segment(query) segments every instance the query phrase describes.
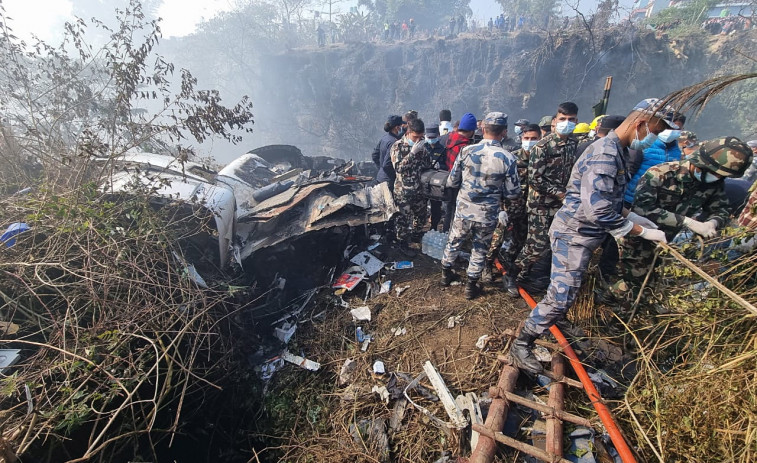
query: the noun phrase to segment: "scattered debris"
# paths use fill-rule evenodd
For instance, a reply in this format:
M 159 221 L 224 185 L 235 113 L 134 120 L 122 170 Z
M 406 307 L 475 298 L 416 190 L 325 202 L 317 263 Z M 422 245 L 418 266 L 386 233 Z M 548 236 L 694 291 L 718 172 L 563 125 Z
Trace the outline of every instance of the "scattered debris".
M 343 289 L 347 291 L 352 291 L 359 283 L 365 279 L 366 273 L 362 267 L 356 265 L 348 268 L 336 281 L 331 287 L 335 289 Z
M 289 322 L 285 322 L 281 327 L 276 327 L 274 330 L 274 335 L 281 341 L 287 345 L 294 334 L 297 328 L 297 324 L 290 324 Z
M 379 272 L 383 268 L 385 264 L 369 252 L 365 251 L 360 253 L 353 257 L 350 261 L 351 262 L 363 268 L 368 276 L 372 276 Z
M 391 268 L 393 270 L 409 269 L 414 268 L 414 266 L 413 262 L 409 261 L 400 261 L 394 263 Z
M 447 321 L 447 327 L 451 329 L 458 325 L 462 323 L 462 317 L 460 316 L 450 316 Z
M 391 289 L 392 285 L 392 280 L 388 280 L 381 284 L 381 288 L 380 289 L 379 294 L 384 294 L 388 293 Z
M 371 309 L 367 306 L 360 306 L 362 307 L 355 308 L 350 310 L 350 314 L 352 315 L 353 321 L 371 321 Z
M 378 461 L 382 463 L 388 462 L 390 454 L 389 441 L 386 431 L 386 420 L 383 418 L 375 418 L 371 420 L 365 419 L 361 419 L 355 424 L 350 424 L 349 431 L 353 438 L 354 442 L 367 447 L 376 449 L 378 452 Z
M 361 351 L 364 352 L 366 352 L 369 346 L 373 339 L 371 335 L 366 335 L 361 347 Z
M 360 343 L 364 342 L 365 338 L 365 335 L 362 329 L 362 327 L 358 326 L 355 331 L 355 337 L 357 342 Z
M 352 359 L 346 359 L 344 363 L 341 368 L 339 375 L 339 385 L 342 386 L 346 385 L 352 382 L 354 373 L 357 367 L 357 362 Z
M 464 395 L 459 395 L 455 400 L 459 408 L 464 411 L 467 411 L 470 418 L 471 424 L 483 424 L 484 422 L 482 413 L 480 408 L 478 396 L 474 393 L 470 392 Z M 470 439 L 471 450 L 475 449 L 477 445 L 479 433 L 475 431 L 471 431 L 471 441 Z
M 395 288 L 396 295 L 399 297 L 403 293 L 408 289 L 411 287 L 408 285 L 404 286 L 403 286 Z
M 385 366 L 383 362 L 379 360 L 378 360 L 374 362 L 373 367 L 373 373 L 376 374 L 381 375 L 385 374 Z
M 389 403 L 390 395 L 388 390 L 386 386 L 380 386 L 374 385 L 371 391 L 372 392 L 377 393 L 381 399 L 383 401 L 387 404 Z
M 477 340 L 475 345 L 478 349 L 483 350 L 486 346 L 491 336 L 487 335 L 482 335 Z
M 394 327 L 396 328 L 392 328 L 391 333 L 392 331 L 393 336 L 401 336 L 407 334 L 407 329 L 403 327 Z
M 284 365 L 284 360 L 279 356 L 278 356 L 271 359 L 259 366 L 260 372 L 260 376 L 263 381 L 267 381 L 271 379 L 276 370 Z
M 6 247 L 10 248 L 16 244 L 16 236 L 21 233 L 30 230 L 29 224 L 18 222 L 10 225 L 2 235 L 0 235 L 0 242 L 4 243 Z
M 281 354 L 281 357 L 284 361 L 300 366 L 300 367 L 311 371 L 315 371 L 319 370 L 321 366 L 320 363 L 312 361 L 300 356 L 295 355 L 286 350 Z
M 437 394 L 442 402 L 447 413 L 451 420 L 454 427 L 460 429 L 467 427 L 469 423 L 456 403 L 446 386 L 443 379 L 430 361 L 426 361 L 423 366 L 424 371 L 429 379 Z
M 20 349 L 0 349 L 0 374 L 6 374 L 7 370 L 20 359 Z

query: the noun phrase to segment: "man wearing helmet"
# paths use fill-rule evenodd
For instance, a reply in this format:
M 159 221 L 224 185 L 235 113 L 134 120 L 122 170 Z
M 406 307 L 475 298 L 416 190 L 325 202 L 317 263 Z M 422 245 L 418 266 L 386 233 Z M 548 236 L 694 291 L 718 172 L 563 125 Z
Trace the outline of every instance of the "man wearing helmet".
M 633 205 L 632 211 L 651 220 L 671 239 L 685 227 L 706 239 L 717 236 L 717 229 L 727 223 L 730 213 L 729 201 L 725 191 L 724 178 L 740 178 L 751 162 L 752 154 L 748 146 L 735 137 L 725 137 L 704 142 L 698 151 L 685 160 L 662 163 L 649 169 L 640 180 Z M 614 296 L 630 296 L 630 289 L 646 275 L 653 260 L 655 244 L 633 237 L 627 237 L 622 240 L 620 267 L 623 279 L 612 286 L 611 290 Z

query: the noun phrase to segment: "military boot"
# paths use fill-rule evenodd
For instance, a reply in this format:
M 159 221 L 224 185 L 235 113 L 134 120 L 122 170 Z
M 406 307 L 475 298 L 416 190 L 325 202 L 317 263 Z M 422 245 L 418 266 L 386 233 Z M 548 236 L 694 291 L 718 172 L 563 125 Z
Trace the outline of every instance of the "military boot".
M 466 299 L 469 300 L 475 299 L 477 297 L 482 293 L 478 285 L 478 279 L 470 278 L 469 276 L 465 289 L 464 294 Z
M 510 353 L 517 367 L 526 372 L 535 375 L 543 373 L 543 367 L 533 354 L 534 342 L 538 336 L 533 334 L 524 327 L 516 339 L 511 346 Z
M 441 282 L 442 286 L 448 287 L 451 283 L 457 279 L 457 276 L 452 268 L 453 267 L 442 267 L 442 275 Z
M 503 288 L 507 293 L 509 295 L 516 298 L 520 297 L 518 286 L 516 281 L 518 274 L 518 269 L 511 266 L 510 270 L 505 273 L 502 278 Z
M 489 284 L 493 282 L 493 260 L 487 259 L 484 265 L 484 269 L 481 278 L 482 283 Z

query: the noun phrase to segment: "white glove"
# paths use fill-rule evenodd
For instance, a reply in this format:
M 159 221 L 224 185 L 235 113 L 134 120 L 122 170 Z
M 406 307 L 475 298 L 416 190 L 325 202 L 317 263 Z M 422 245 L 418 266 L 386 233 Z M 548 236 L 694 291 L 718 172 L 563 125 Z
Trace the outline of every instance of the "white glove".
M 418 141 L 420 142 L 415 142 L 411 149 L 410 153 L 412 154 L 416 154 L 424 149 L 424 146 L 425 142 L 423 141 Z
M 508 216 L 507 212 L 503 210 L 504 211 L 500 211 L 498 217 L 499 223 L 505 226 L 508 224 Z
M 658 242 L 667 243 L 667 240 L 664 232 L 660 230 L 656 229 L 651 229 L 642 227 L 642 232 L 638 236 L 644 239 L 654 242 Z
M 707 222 L 702 222 L 686 217 L 683 224 L 693 232 L 700 235 L 706 239 L 713 238 L 717 233 L 717 226 L 718 222 L 713 219 Z
M 629 212 L 626 218 L 635 224 L 645 228 L 657 229 L 658 227 L 654 222 L 643 216 L 641 216 L 633 212 Z

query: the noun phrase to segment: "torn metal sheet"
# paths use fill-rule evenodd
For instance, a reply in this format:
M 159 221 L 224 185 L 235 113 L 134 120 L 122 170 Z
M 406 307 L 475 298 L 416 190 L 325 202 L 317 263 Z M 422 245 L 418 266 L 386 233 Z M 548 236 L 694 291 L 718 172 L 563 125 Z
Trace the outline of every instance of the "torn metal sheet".
M 360 253 L 353 257 L 353 258 L 349 261 L 363 268 L 368 276 L 372 276 L 379 272 L 384 266 L 384 262 L 383 262 L 371 254 L 370 252 L 365 251 Z
M 346 225 L 354 226 L 387 221 L 397 210 L 387 185 L 383 183 L 368 187 L 359 182 L 317 182 L 301 186 L 295 186 L 280 194 L 291 198 L 284 204 L 263 210 L 259 206 L 250 210 L 240 209 L 237 218 L 237 236 L 240 242 L 240 258 L 245 259 L 260 249 L 278 244 L 290 238 L 312 231 Z M 278 195 L 268 199 L 272 202 L 277 200 Z M 292 189 L 297 192 L 292 196 Z
M 222 266 L 228 264 L 229 253 L 234 236 L 236 216 L 236 200 L 233 190 L 225 185 L 214 185 L 215 172 L 195 163 L 178 161 L 174 157 L 147 153 L 130 153 L 116 160 L 104 158 L 94 160 L 98 163 L 104 164 L 112 162 L 118 169 L 107 179 L 102 188 L 107 193 L 130 193 L 135 191 L 135 186 L 141 185 L 150 189 L 155 197 L 182 201 L 203 207 L 213 214 L 218 234 L 219 253 Z
M 310 360 L 300 356 L 295 355 L 286 350 L 281 354 L 281 358 L 285 361 L 299 366 L 302 368 L 312 371 L 318 371 L 321 367 L 320 363 Z
M 20 349 L 0 349 L 0 373 L 5 374 L 9 368 L 17 362 L 20 358 Z
M 424 371 L 431 382 L 431 383 L 444 406 L 445 410 L 450 418 L 453 426 L 459 430 L 469 425 L 468 421 L 465 417 L 452 396 L 441 376 L 430 361 L 426 361 L 423 366 Z

